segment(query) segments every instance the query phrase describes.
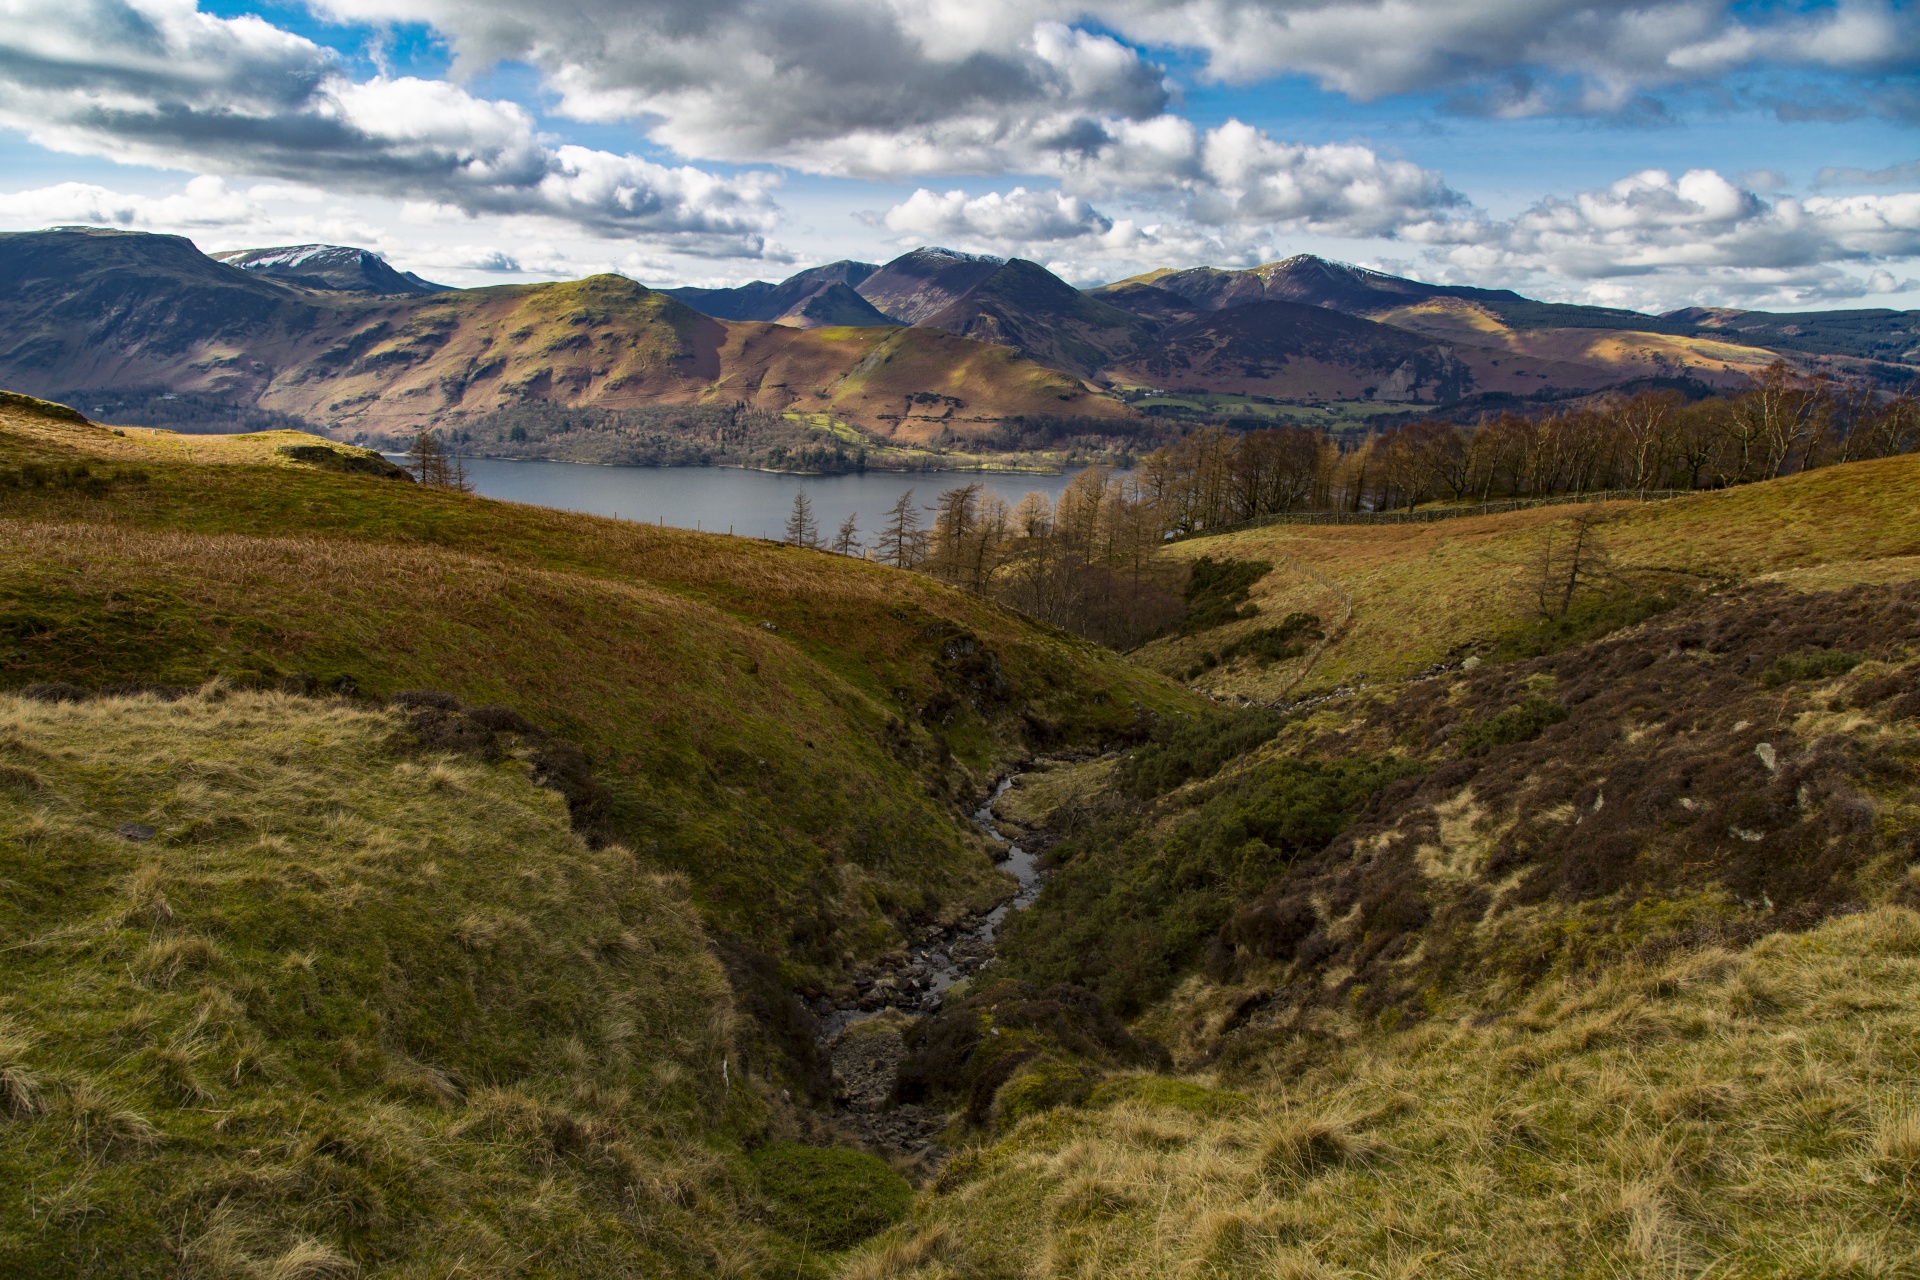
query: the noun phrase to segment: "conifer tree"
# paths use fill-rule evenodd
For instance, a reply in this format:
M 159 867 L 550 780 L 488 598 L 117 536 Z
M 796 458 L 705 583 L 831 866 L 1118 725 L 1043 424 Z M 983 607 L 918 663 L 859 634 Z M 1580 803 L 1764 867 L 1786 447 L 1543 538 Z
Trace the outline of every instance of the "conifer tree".
M 803 490 L 797 490 L 787 525 L 785 540 L 790 545 L 813 549 L 819 548 L 820 542 L 818 526 L 811 509 L 811 504 Z
M 879 560 L 902 568 L 912 568 L 924 559 L 926 536 L 920 525 L 919 513 L 913 501 L 915 491 L 908 489 L 888 512 L 876 545 Z
M 462 492 L 472 492 L 472 485 L 465 472 L 461 459 L 447 448 L 435 433 L 423 430 L 417 435 L 408 452 L 408 468 L 421 485 L 453 489 Z
M 832 550 L 838 554 L 851 556 L 856 554 L 858 543 L 857 513 L 850 513 L 839 528 L 832 545 Z

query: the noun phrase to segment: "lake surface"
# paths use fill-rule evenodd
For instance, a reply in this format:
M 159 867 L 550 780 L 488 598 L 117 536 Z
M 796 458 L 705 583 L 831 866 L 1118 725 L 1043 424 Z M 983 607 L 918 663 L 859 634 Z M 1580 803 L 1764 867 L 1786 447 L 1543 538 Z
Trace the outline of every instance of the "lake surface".
M 1072 476 L 983 472 L 869 473 L 832 476 L 805 476 L 716 467 L 624 467 L 548 461 L 469 459 L 463 461 L 476 492 L 488 497 L 629 520 L 747 536 L 782 538 L 797 490 L 807 494 L 823 540 L 831 540 L 847 515 L 855 516 L 863 544 L 871 541 L 885 514 L 906 490 L 913 490 L 917 506 L 930 507 L 942 491 L 975 482 L 1013 504 L 1033 490 L 1055 499 Z

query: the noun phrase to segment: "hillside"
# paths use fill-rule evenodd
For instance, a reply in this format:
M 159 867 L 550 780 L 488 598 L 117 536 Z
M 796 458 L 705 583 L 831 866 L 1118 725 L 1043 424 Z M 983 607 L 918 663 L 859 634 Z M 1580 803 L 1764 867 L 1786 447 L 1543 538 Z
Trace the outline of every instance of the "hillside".
M 757 282 L 734 289 L 683 289 L 666 291 L 708 315 L 730 319 L 764 319 L 810 327 L 831 324 L 906 324 L 942 330 L 981 342 L 1008 347 L 1046 366 L 1084 378 L 1150 339 L 1158 325 L 1074 289 L 1035 262 L 962 254 L 940 249 L 918 249 L 877 268 L 868 264 L 838 263 L 798 274 L 776 286 Z
M 15 888 L 0 911 L 2 1081 L 19 1122 L 0 1125 L 6 1185 L 41 1198 L 0 1226 L 45 1275 L 84 1274 L 87 1257 L 112 1256 L 136 1273 L 169 1256 L 204 1271 L 434 1270 L 478 1248 L 550 1258 L 560 1274 L 811 1274 L 832 1243 L 780 1199 L 898 1178 L 801 1147 L 763 1167 L 760 1143 L 832 1138 L 804 1108 L 826 1103 L 828 1080 L 805 1006 L 930 927 L 969 918 L 1011 892 L 965 809 L 997 772 L 1039 750 L 1095 750 L 1192 701 L 1112 654 L 916 576 L 822 553 L 523 508 L 410 484 L 372 454 L 289 432 L 213 438 L 94 426 L 71 411 L 13 395 L 0 404 L 0 690 L 0 877 Z M 52 832 L 64 862 L 38 852 Z
M 1346 315 L 1319 306 L 1280 301 L 1259 301 L 1234 306 L 1171 326 L 1157 341 L 1108 368 L 1103 375 L 1116 385 L 1268 396 L 1292 400 L 1379 401 L 1442 404 L 1487 391 L 1526 395 L 1591 389 L 1592 370 L 1572 363 L 1504 356 L 1482 347 L 1440 343 L 1406 329 Z
M 900 256 L 870 274 L 856 286 L 862 297 L 888 316 L 906 324 L 919 324 L 965 297 L 1004 267 L 1006 260 L 991 256 L 967 254 L 939 248 L 922 248 Z
M 1801 313 L 1773 313 L 1727 309 L 1692 308 L 1669 314 L 1669 318 L 1697 325 L 1700 330 L 1739 336 L 1744 341 L 1787 351 L 1843 356 L 1909 366 L 1920 365 L 1920 313 L 1873 309 Z
M 1859 467 L 1846 485 L 1813 493 L 1788 481 L 1647 511 L 1668 522 L 1643 545 L 1672 545 L 1675 569 L 1705 559 L 1726 565 L 1712 591 L 1591 638 L 1556 636 L 1532 656 L 1499 653 L 1292 708 L 1163 725 L 1145 746 L 1043 775 L 1008 814 L 1056 836 L 1039 899 L 1008 924 L 995 974 L 908 1035 L 900 1090 L 966 1110 L 977 1144 L 944 1172 L 915 1217 L 842 1271 L 848 1277 L 1450 1274 L 1516 1276 L 1907 1274 L 1920 1243 L 1911 1210 L 1920 1149 L 1907 1044 L 1920 1020 L 1920 605 L 1906 477 Z M 1457 567 L 1430 566 L 1429 597 L 1477 585 Z M 1136 1045 L 1149 1037 L 1169 1050 L 1173 1073 L 1146 1074 Z
M 1049 413 L 1127 419 L 1125 406 L 1089 392 L 1078 380 L 993 347 L 930 331 L 837 327 L 856 307 L 852 301 L 800 321 L 827 328 L 717 321 L 618 275 L 565 283 L 389 296 L 303 288 L 208 259 L 182 238 L 84 230 L 0 236 L 0 379 L 35 394 L 70 396 L 88 404 L 156 389 L 205 401 L 217 424 L 265 410 L 341 434 L 403 435 L 428 426 L 470 428 L 502 410 L 538 403 L 616 412 L 705 405 L 832 414 L 878 436 L 914 439 L 953 430 L 984 435 L 1003 417 Z
M 1211 632 L 1157 641 L 1136 656 L 1150 665 L 1184 674 L 1209 654 L 1298 611 L 1322 618 L 1330 638 L 1291 658 L 1263 665 L 1249 657 L 1192 674 L 1210 692 L 1266 700 L 1321 691 L 1343 683 L 1402 679 L 1432 665 L 1530 643 L 1541 627 L 1537 583 L 1550 538 L 1563 537 L 1583 510 L 1603 518 L 1595 539 L 1605 552 L 1603 590 L 1583 588 L 1568 627 L 1637 611 L 1722 584 L 1773 576 L 1787 583 L 1822 588 L 1920 577 L 1920 531 L 1911 514 L 1920 507 L 1920 458 L 1905 456 L 1808 472 L 1777 481 L 1656 502 L 1558 506 L 1424 523 L 1284 523 L 1172 544 L 1166 554 L 1186 560 L 1204 556 L 1268 562 L 1273 570 L 1252 586 L 1249 599 L 1261 616 Z
M 776 284 L 759 280 L 731 288 L 675 288 L 661 291 L 704 314 L 724 320 L 776 321 L 803 308 L 811 301 L 839 285 L 855 287 L 880 268 L 876 264 L 842 261 L 802 271 Z M 889 323 L 883 316 L 865 323 Z
M 1278 302 L 1309 306 L 1373 321 L 1457 347 L 1478 391 L 1552 399 L 1644 378 L 1684 378 L 1714 388 L 1737 387 L 1781 355 L 1802 366 L 1898 383 L 1907 376 L 1886 362 L 1909 359 L 1913 316 L 1892 312 L 1837 312 L 1787 316 L 1694 309 L 1657 316 L 1615 309 L 1543 303 L 1506 290 L 1427 284 L 1305 255 L 1247 270 L 1160 270 L 1090 290 L 1091 295 L 1150 317 L 1196 321 L 1193 314 L 1230 316 L 1242 307 Z M 1254 376 L 1268 362 L 1262 348 L 1276 339 L 1264 324 L 1240 322 L 1191 330 L 1208 354 L 1188 374 L 1195 389 L 1311 400 L 1335 387 L 1342 398 L 1357 398 L 1346 385 L 1354 380 L 1308 364 Z M 1323 341 L 1332 344 L 1344 335 L 1330 322 Z M 1133 369 L 1158 352 L 1133 356 Z M 1122 380 L 1135 374 L 1124 368 L 1115 372 Z
M 547 1256 L 557 1269 L 620 1276 L 691 1275 L 780 1242 L 748 1222 L 768 1207 L 743 1158 L 706 1137 L 755 1122 L 765 1105 L 750 1089 L 729 1089 L 719 1070 L 735 1039 L 722 975 L 680 886 L 615 845 L 593 850 L 570 830 L 562 797 L 534 785 L 520 760 L 450 759 L 409 749 L 405 715 L 333 700 L 212 689 L 172 701 L 140 696 L 51 704 L 0 692 L 0 967 L 5 994 L 0 1006 L 0 1255 L 13 1275 L 327 1275 L 444 1270 L 481 1255 Z
M 311 464 L 283 451 L 282 436 L 212 439 L 97 427 L 7 412 L 0 476 L 53 474 L 52 482 L 0 487 L 5 529 L 0 670 L 10 684 L 52 679 L 92 688 L 129 681 L 193 687 L 217 676 L 243 687 L 443 691 L 471 706 L 500 704 L 583 749 L 594 763 L 592 823 L 689 877 L 713 926 L 782 957 L 802 984 L 830 983 L 853 959 L 886 950 L 913 921 L 950 917 L 992 896 L 1001 880 L 951 806 L 1041 741 L 1094 743 L 1132 731 L 1135 707 L 1178 706 L 1182 696 L 1110 654 L 922 579 L 823 553 L 522 508 Z
M 922 577 L 812 551 L 523 508 L 407 483 L 366 452 L 286 431 L 214 439 L 91 424 L 70 409 L 0 397 L 0 881 L 0 1187 L 0 1243 L 38 1274 L 383 1274 L 949 1277 L 1440 1274 L 1517 1276 L 1909 1274 L 1920 1240 L 1911 1206 L 1920 1160 L 1910 1042 L 1920 1026 L 1920 554 L 1915 457 L 1848 465 L 1678 500 L 1402 524 L 1273 526 L 1172 544 L 1157 554 L 1246 581 L 1259 612 L 1136 653 L 1169 668 L 1210 647 L 1209 690 L 1329 694 L 1285 708 L 1213 706 L 1122 657 Z M 893 998 L 1013 886 L 964 814 L 1010 769 L 991 806 L 1004 835 L 1041 854 L 1039 891 L 938 1001 Z M 1592 516 L 1571 612 L 1528 618 L 1570 529 Z M 1278 624 L 1309 651 L 1218 651 Z M 823 1044 L 815 1018 L 894 1007 Z M 856 1134 L 923 1182 L 916 1194 Z
M 1149 342 L 1158 325 L 1081 293 L 1033 262 L 1013 258 L 954 301 L 916 322 L 966 337 L 1011 347 L 1043 364 L 1087 377 Z

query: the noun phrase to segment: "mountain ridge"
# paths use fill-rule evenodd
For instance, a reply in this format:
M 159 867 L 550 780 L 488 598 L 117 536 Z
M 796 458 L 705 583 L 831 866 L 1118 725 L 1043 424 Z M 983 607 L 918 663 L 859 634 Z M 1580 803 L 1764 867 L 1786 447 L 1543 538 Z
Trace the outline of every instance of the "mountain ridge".
M 41 395 L 157 387 L 292 415 L 337 431 L 405 433 L 431 426 L 454 427 L 516 404 L 547 403 L 606 408 L 714 404 L 837 415 L 880 438 L 917 442 L 957 431 L 983 433 L 1008 415 L 1066 413 L 1122 420 L 1130 411 L 1066 375 L 994 346 L 932 330 L 886 325 L 845 327 L 842 314 L 808 317 L 800 325 L 716 320 L 623 276 L 601 275 L 578 281 L 385 296 L 314 291 L 204 256 L 183 238 L 96 231 L 0 235 L 0 379 Z

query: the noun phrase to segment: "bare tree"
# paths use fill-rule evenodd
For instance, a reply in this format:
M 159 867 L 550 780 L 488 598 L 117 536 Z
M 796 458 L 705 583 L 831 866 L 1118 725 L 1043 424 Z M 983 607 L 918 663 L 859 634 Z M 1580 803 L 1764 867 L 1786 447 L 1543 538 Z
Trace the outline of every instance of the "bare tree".
M 408 468 L 421 485 L 471 492 L 473 486 L 466 474 L 462 460 L 450 451 L 435 433 L 423 430 L 417 435 L 408 452 Z
M 913 568 L 925 558 L 926 535 L 921 527 L 918 509 L 914 503 L 914 491 L 910 489 L 904 492 L 885 517 L 886 522 L 879 534 L 875 548 L 881 561 L 903 568 Z
M 1528 587 L 1531 602 L 1542 617 L 1554 619 L 1565 617 L 1581 593 L 1602 588 L 1610 576 L 1610 554 L 1600 531 L 1607 518 L 1596 510 L 1588 509 L 1548 526 L 1530 569 Z
M 858 545 L 857 513 L 850 513 L 839 527 L 832 544 L 832 550 L 837 554 L 849 556 L 857 555 Z
M 797 490 L 785 532 L 785 541 L 790 545 L 817 550 L 820 545 L 819 529 L 811 509 L 811 504 L 803 490 Z

